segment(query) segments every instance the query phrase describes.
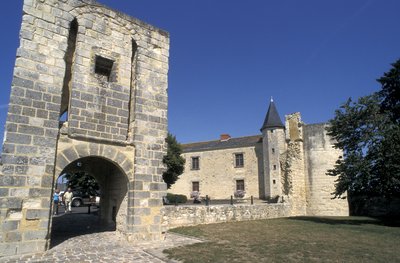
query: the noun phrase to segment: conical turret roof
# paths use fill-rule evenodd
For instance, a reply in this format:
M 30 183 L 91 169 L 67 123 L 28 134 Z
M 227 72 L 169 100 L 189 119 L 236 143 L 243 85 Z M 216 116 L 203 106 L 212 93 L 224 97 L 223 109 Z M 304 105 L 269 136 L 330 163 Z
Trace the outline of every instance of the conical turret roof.
M 285 127 L 282 122 L 274 102 L 273 101 L 272 97 L 271 99 L 267 114 L 262 127 L 260 130 L 262 131 L 267 128 L 283 128 Z

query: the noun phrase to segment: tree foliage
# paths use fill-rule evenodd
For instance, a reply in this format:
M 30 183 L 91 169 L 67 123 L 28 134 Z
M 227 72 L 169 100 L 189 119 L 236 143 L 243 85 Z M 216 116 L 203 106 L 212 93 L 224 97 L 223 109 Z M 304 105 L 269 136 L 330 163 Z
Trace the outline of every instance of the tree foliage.
M 351 98 L 336 111 L 328 129 L 328 134 L 336 140 L 334 147 L 343 150 L 343 155 L 338 160 L 334 168 L 328 171 L 327 175 L 338 176 L 335 186 L 334 198 L 345 196 L 346 191 L 352 194 L 365 194 L 369 196 L 378 196 L 391 197 L 400 195 L 400 60 L 398 60 L 389 72 L 385 73 L 378 81 L 382 86 L 381 90 L 370 95 L 362 97 L 353 102 Z
M 78 172 L 68 173 L 65 176 L 68 181 L 68 187 L 71 187 L 73 191 L 74 190 L 80 190 L 87 193 L 88 194 L 93 196 L 97 195 L 100 188 L 95 178 L 86 172 L 82 171 L 76 171 Z
M 178 179 L 183 172 L 184 170 L 185 159 L 181 156 L 182 152 L 181 145 L 177 142 L 176 137 L 169 133 L 166 140 L 168 148 L 167 149 L 167 154 L 163 158 L 163 163 L 167 166 L 167 170 L 163 174 L 163 179 L 169 189 Z

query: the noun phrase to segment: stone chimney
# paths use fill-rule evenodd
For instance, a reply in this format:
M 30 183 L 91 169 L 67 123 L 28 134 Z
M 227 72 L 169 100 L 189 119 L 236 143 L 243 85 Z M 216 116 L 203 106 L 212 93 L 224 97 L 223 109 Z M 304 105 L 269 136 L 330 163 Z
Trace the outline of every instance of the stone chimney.
M 228 134 L 221 134 L 220 136 L 220 140 L 221 142 L 226 141 L 227 141 L 232 137 Z

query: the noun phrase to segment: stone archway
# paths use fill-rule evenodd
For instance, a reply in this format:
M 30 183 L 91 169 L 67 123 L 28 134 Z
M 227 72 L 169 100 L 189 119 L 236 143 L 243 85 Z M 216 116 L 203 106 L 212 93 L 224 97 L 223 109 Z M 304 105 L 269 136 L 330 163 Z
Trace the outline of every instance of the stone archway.
M 128 231 L 126 222 L 130 212 L 128 201 L 129 192 L 133 191 L 130 187 L 130 182 L 133 182 L 133 170 L 134 150 L 132 146 L 122 146 L 98 144 L 94 142 L 79 141 L 67 138 L 59 141 L 55 173 L 55 177 L 68 172 L 84 171 L 94 177 L 99 184 L 101 190 L 99 218 L 102 224 L 114 225 L 116 230 L 124 234 Z
M 95 178 L 100 187 L 101 196 L 100 197 L 101 202 L 100 203 L 99 218 L 102 224 L 112 225 L 117 229 L 123 232 L 127 211 L 127 206 L 128 180 L 123 171 L 109 160 L 101 157 L 91 156 L 77 159 L 64 168 L 61 174 L 68 173 L 84 172 Z

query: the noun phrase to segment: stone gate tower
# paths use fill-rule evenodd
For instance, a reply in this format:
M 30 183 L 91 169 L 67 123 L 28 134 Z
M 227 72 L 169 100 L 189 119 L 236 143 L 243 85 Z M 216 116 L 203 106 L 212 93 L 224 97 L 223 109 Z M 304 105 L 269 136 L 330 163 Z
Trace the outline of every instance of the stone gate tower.
M 167 84 L 169 37 L 168 33 L 101 5 L 92 0 L 24 0 L 23 13 L 20 35 L 20 46 L 17 52 L 3 149 L 0 179 L 0 256 L 37 252 L 47 250 L 51 229 L 51 198 L 58 175 L 69 172 L 84 171 L 95 177 L 101 186 L 101 218 L 103 222 L 115 224 L 117 230 L 125 235 L 128 240 L 156 240 L 161 238 L 160 211 L 166 187 L 161 176 L 163 169 L 162 158 L 165 152 L 165 140 L 167 133 Z

